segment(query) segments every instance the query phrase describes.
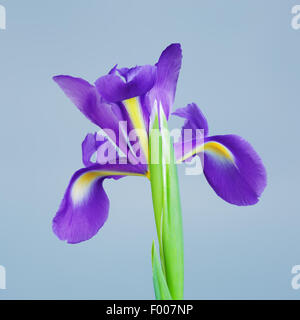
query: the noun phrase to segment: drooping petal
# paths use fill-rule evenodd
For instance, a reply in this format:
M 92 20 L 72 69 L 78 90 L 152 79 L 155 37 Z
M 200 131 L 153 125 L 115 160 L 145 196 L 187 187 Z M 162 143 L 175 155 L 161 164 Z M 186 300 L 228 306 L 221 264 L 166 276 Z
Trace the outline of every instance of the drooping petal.
M 266 171 L 261 159 L 249 142 L 236 135 L 220 135 L 210 137 L 206 140 L 204 148 L 204 173 L 207 180 L 214 190 L 221 198 L 230 203 L 241 206 L 252 205 L 258 202 L 261 195 L 266 186 L 267 179 L 266 175 Z
M 163 51 L 156 65 L 157 69 L 157 80 L 154 86 L 148 95 L 150 107 L 154 105 L 154 101 L 156 100 L 158 106 L 162 106 L 165 114 L 168 119 L 174 100 L 175 96 L 176 88 L 177 83 L 182 60 L 182 53 L 180 44 L 171 44 Z
M 106 101 L 111 102 L 118 102 L 135 97 L 141 96 L 150 90 L 153 86 L 156 80 L 156 66 L 147 65 L 143 66 L 138 66 L 134 68 L 129 69 L 125 68 L 119 70 L 124 79 L 117 75 L 112 73 L 99 78 L 95 83 L 96 88 L 100 94 Z
M 206 118 L 200 109 L 195 103 L 191 103 L 186 106 L 187 107 L 177 109 L 176 111 L 172 113 L 172 114 L 180 117 L 186 119 L 184 124 L 182 128 L 182 130 L 187 129 L 192 129 L 195 135 L 196 130 L 201 129 L 205 130 L 204 131 L 205 136 L 207 136 L 209 132 L 208 123 Z M 193 138 L 195 138 L 194 135 Z
M 175 144 L 176 161 L 181 162 L 194 156 L 199 155 L 204 167 L 203 171 L 208 182 L 214 190 L 221 198 L 230 203 L 241 206 L 252 205 L 258 202 L 261 195 L 266 185 L 267 180 L 265 168 L 259 156 L 250 144 L 245 140 L 239 136 L 235 135 L 219 135 L 205 138 L 205 143 L 190 143 L 185 154 L 182 153 L 183 147 L 181 143 Z
M 53 230 L 59 239 L 72 243 L 78 243 L 89 239 L 94 236 L 103 225 L 107 219 L 109 208 L 109 200 L 103 188 L 103 179 L 110 178 L 118 179 L 125 176 L 143 176 L 146 174 L 140 166 L 126 165 L 108 165 L 94 165 L 88 168 L 78 170 L 72 177 L 58 211 L 53 221 Z

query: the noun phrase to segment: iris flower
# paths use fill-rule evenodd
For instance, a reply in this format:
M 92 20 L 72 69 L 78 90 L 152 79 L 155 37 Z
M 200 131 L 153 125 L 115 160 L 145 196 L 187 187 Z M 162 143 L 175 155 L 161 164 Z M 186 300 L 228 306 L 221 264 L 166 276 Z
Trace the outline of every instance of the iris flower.
M 70 181 L 59 209 L 53 221 L 53 229 L 58 238 L 69 243 L 78 243 L 89 239 L 94 236 L 106 221 L 109 209 L 109 200 L 103 188 L 103 181 L 108 178 L 117 179 L 128 176 L 134 176 L 149 177 L 149 169 L 147 163 L 143 163 L 135 152 L 127 137 L 132 128 L 149 132 L 150 117 L 154 100 L 163 107 L 164 113 L 168 117 L 173 103 L 182 57 L 180 45 L 172 44 L 164 51 L 155 66 L 149 65 L 118 69 L 116 65 L 107 75 L 98 79 L 93 85 L 82 79 L 63 75 L 55 76 L 54 80 L 77 107 L 85 116 L 110 136 L 118 149 L 123 154 L 127 155 L 125 161 L 117 159 L 116 164 L 92 164 L 90 158 L 99 146 L 96 134 L 89 134 L 82 143 L 83 159 L 85 167 L 75 172 Z M 142 135 L 138 142 L 143 156 L 148 158 L 148 136 Z M 119 122 L 127 123 L 127 131 L 119 134 Z
M 202 156 L 205 177 L 216 193 L 227 202 L 238 205 L 251 205 L 257 202 L 266 184 L 266 176 L 264 167 L 259 157 L 249 143 L 236 135 L 208 136 L 208 126 L 205 117 L 195 104 L 191 104 L 184 108 L 175 110 L 174 114 L 185 119 L 183 129 L 204 129 L 204 139 L 199 142 L 193 135 L 189 150 L 183 146 L 184 137 L 173 145 L 168 134 L 163 133 L 164 129 L 168 133 L 167 121 L 172 109 L 182 58 L 181 46 L 173 43 L 164 50 L 156 64 L 124 68 L 113 67 L 108 74 L 97 79 L 93 85 L 83 79 L 64 75 L 55 76 L 54 80 L 67 96 L 86 117 L 101 129 L 101 133 L 89 133 L 82 143 L 82 158 L 84 167 L 75 172 L 70 181 L 53 222 L 53 230 L 59 239 L 73 244 L 88 240 L 96 234 L 106 221 L 109 209 L 109 199 L 103 187 L 104 179 L 118 179 L 129 176 L 145 177 L 150 180 L 159 246 L 160 259 L 158 258 L 154 243 L 152 247 L 153 281 L 157 299 L 183 299 L 183 242 L 180 198 L 175 160 L 179 163 L 187 161 L 198 155 Z M 98 157 L 96 162 L 92 162 L 92 156 L 105 143 L 109 154 L 104 160 Z M 162 134 L 158 144 L 154 141 L 153 133 L 156 129 Z M 137 133 L 134 140 L 127 138 L 134 128 Z M 153 155 L 157 155 L 158 163 L 150 163 Z M 166 153 L 166 146 L 170 144 L 170 153 Z

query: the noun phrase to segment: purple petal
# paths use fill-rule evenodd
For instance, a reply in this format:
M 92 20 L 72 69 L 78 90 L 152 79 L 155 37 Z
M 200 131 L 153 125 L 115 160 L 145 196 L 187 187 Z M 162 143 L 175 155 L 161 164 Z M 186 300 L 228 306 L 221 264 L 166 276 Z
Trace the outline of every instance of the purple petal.
M 154 70 L 152 66 L 147 65 L 147 66 L 140 67 L 142 66 L 137 66 L 133 68 L 121 68 L 117 70 L 119 73 L 124 79 L 126 83 L 127 83 L 134 80 L 135 78 L 140 76 L 141 71 L 146 71 L 141 69 L 146 68 L 144 67 L 149 68 L 150 66 L 150 69 Z
M 151 105 L 153 105 L 154 101 L 157 100 L 160 106 L 160 102 L 164 110 L 166 116 L 168 119 L 174 101 L 177 83 L 181 66 L 182 58 L 182 53 L 180 44 L 171 44 L 163 51 L 156 66 L 157 66 L 157 80 L 152 90 L 150 91 L 149 96 Z
M 174 114 L 186 119 L 185 123 L 182 129 L 192 129 L 193 131 L 192 139 L 188 140 L 185 139 L 185 134 L 182 134 L 181 140 L 174 144 L 174 148 L 177 161 L 181 162 L 190 160 L 194 156 L 199 155 L 203 163 L 204 160 L 204 173 L 208 182 L 214 190 L 221 198 L 230 203 L 238 205 L 251 205 L 257 203 L 266 185 L 266 172 L 263 164 L 260 158 L 253 148 L 247 141 L 236 135 L 229 135 L 206 137 L 208 133 L 208 126 L 207 121 L 203 114 L 196 104 L 191 104 L 186 107 L 175 111 Z M 195 132 L 198 129 L 203 129 L 205 134 L 204 142 L 202 137 Z
M 83 142 L 82 143 L 82 158 L 83 164 L 87 167 L 96 164 L 96 162 L 91 162 L 91 158 L 99 149 L 102 146 L 109 149 L 110 150 L 109 155 L 113 155 L 110 157 L 106 157 L 105 160 L 109 163 L 116 162 L 118 158 L 118 154 L 116 150 L 116 149 L 106 137 L 98 133 L 94 133 L 94 134 L 89 133 L 85 138 Z
M 119 125 L 120 121 L 127 121 L 127 118 L 117 104 L 109 103 L 105 102 L 100 96 L 97 91 L 96 88 L 83 79 L 74 77 L 61 75 L 53 78 L 55 82 L 59 85 L 64 92 L 83 114 L 94 123 L 104 130 L 107 134 L 121 149 L 125 154 L 127 151 L 127 137 L 122 134 L 119 137 Z
M 176 161 L 180 162 L 178 163 L 185 162 L 189 162 L 193 159 L 192 158 L 198 155 L 199 155 L 199 149 L 203 150 L 204 141 L 204 137 L 201 133 L 201 135 L 197 135 L 195 139 L 189 139 L 185 137 L 185 135 L 181 136 L 178 141 L 174 142 L 174 150 Z
M 203 129 L 204 131 L 205 136 L 207 136 L 209 131 L 208 126 L 207 120 L 204 115 L 200 109 L 195 103 L 191 103 L 186 106 L 187 107 L 177 109 L 176 111 L 171 114 L 184 118 L 186 120 L 182 128 L 182 130 L 187 129 L 192 129 L 194 132 L 198 129 Z
M 109 72 L 108 74 L 116 74 L 118 65 L 117 63 Z
M 156 80 L 156 66 L 146 65 L 144 66 L 138 66 L 134 68 L 130 69 L 124 68 L 119 70 L 121 74 L 126 81 L 125 81 L 119 76 L 115 74 L 109 74 L 99 78 L 95 83 L 97 89 L 100 94 L 106 101 L 111 102 L 118 102 L 135 97 L 141 96 L 150 90 L 153 86 Z
M 97 133 L 93 134 L 89 133 L 87 135 L 82 143 L 82 158 L 83 164 L 87 167 L 93 165 L 94 163 L 90 160 L 92 156 L 96 151 L 98 146 L 97 145 L 96 137 Z
M 133 148 L 134 147 L 139 150 L 142 148 L 138 148 L 138 144 L 139 143 L 135 142 L 132 148 L 127 152 L 127 156 L 121 154 L 121 158 L 116 146 L 111 143 L 112 142 L 99 132 L 93 134 L 89 133 L 87 135 L 82 143 L 82 158 L 83 164 L 87 167 L 97 164 L 121 164 L 130 163 L 134 165 L 139 164 L 142 171 L 147 171 L 147 163 L 142 156 L 138 157 L 138 156 Z M 91 159 L 94 154 L 96 155 L 95 162 L 92 162 Z
M 95 87 L 90 84 L 86 81 L 80 78 L 71 77 L 71 76 L 60 75 L 53 77 L 53 79 L 70 99 L 78 108 L 84 115 L 97 125 L 101 126 L 101 117 L 99 105 L 99 98 L 96 91 Z
M 72 177 L 58 211 L 53 221 L 53 230 L 59 239 L 72 243 L 78 243 L 89 239 L 94 236 L 103 225 L 107 219 L 109 208 L 109 200 L 103 188 L 103 179 L 110 178 L 118 179 L 127 175 L 144 175 L 145 173 L 140 166 L 126 165 L 95 165 L 88 168 L 78 170 Z
M 221 135 L 207 138 L 204 150 L 204 173 L 208 182 L 214 190 L 221 198 L 230 203 L 241 206 L 252 205 L 258 202 L 261 195 L 266 185 L 266 171 L 261 159 L 250 144 L 242 138 L 236 135 Z

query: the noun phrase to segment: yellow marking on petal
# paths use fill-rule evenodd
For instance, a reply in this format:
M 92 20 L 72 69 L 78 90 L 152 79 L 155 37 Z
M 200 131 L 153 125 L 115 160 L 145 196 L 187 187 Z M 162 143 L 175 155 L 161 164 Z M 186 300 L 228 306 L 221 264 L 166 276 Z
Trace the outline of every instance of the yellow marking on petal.
M 150 181 L 150 171 L 147 171 L 145 175 Z
M 73 200 L 75 204 L 82 201 L 85 198 L 89 191 L 91 186 L 99 177 L 112 176 L 144 176 L 143 174 L 127 172 L 113 171 L 90 171 L 81 175 L 76 181 L 72 187 L 71 194 L 72 200 Z
M 129 115 L 135 129 L 140 130 L 141 130 L 140 135 L 138 131 L 137 130 L 137 134 L 139 138 L 141 146 L 141 147 L 148 162 L 148 137 L 145 125 L 140 103 L 138 97 L 134 97 L 123 101 L 125 107 Z
M 217 142 L 207 142 L 206 144 L 205 142 L 204 151 L 206 151 L 207 150 L 215 153 L 219 156 L 224 157 L 229 160 L 233 162 L 234 161 L 233 156 L 229 150 L 224 146 L 221 144 Z
M 234 158 L 230 151 L 224 146 L 220 143 L 211 141 L 196 147 L 188 153 L 186 154 L 180 159 L 176 162 L 178 163 L 182 162 L 188 159 L 196 154 L 207 151 L 215 154 L 220 157 L 222 157 L 233 162 L 234 162 Z

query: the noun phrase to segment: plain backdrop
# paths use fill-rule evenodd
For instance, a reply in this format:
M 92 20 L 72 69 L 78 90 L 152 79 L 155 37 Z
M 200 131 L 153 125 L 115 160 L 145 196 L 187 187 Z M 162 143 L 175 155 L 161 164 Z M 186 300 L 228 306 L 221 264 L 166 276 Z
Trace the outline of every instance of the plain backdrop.
M 7 30 L 0 30 L 0 129 L 1 133 L 0 202 L 0 265 L 5 266 L 7 274 L 7 290 L 0 290 L 0 299 L 154 299 L 151 270 L 151 243 L 155 234 L 150 185 L 146 179 L 129 177 L 116 181 L 105 181 L 105 187 L 111 202 L 109 218 L 102 230 L 92 240 L 76 245 L 69 245 L 58 240 L 52 232 L 51 223 L 73 171 L 81 168 L 81 143 L 87 133 L 97 130 L 69 101 L 51 79 L 56 74 L 67 74 L 82 77 L 92 82 L 105 73 L 115 64 L 130 66 L 155 63 L 163 49 L 172 42 L 180 42 L 183 49 L 183 61 L 174 108 L 182 107 L 191 102 L 196 102 L 207 116 L 212 134 L 236 133 L 250 141 L 264 161 L 268 174 L 268 185 L 259 203 L 252 207 L 238 207 L 230 205 L 218 198 L 203 176 L 186 176 L 181 166 L 179 174 L 184 225 L 185 255 L 185 299 L 300 299 L 300 291 L 291 289 L 292 267 L 300 263 L 299 112 L 300 31 L 291 28 L 291 9 L 298 1 L 224 0 L 183 1 L 167 0 L 88 1 L 60 0 L 43 1 L 35 0 L 0 0 L 7 10 Z M 180 127 L 183 121 L 171 118 L 170 128 Z

